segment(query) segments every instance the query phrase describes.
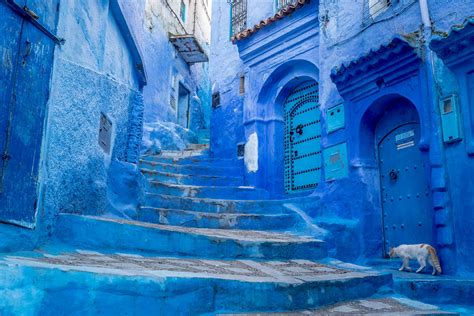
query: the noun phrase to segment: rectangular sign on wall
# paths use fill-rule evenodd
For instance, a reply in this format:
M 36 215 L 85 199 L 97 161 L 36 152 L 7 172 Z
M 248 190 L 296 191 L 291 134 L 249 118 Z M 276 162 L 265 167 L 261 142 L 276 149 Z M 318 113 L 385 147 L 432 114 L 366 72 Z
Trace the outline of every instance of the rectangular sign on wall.
M 344 106 L 344 104 L 340 104 L 327 110 L 326 115 L 327 132 L 330 133 L 345 127 Z
M 331 181 L 336 180 L 342 178 L 348 177 L 348 168 L 347 147 L 346 143 L 342 143 L 325 149 L 323 153 L 324 157 L 325 167 L 325 175 L 326 181 Z

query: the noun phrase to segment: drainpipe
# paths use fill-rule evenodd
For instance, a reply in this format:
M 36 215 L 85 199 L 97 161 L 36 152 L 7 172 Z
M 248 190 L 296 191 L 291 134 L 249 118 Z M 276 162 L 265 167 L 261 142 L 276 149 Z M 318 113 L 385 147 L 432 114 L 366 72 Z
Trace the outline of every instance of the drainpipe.
M 432 131 L 437 131 L 430 133 L 430 149 L 429 153 L 431 168 L 431 181 L 435 227 L 436 231 L 436 240 L 442 257 L 451 259 L 444 261 L 448 264 L 443 268 L 449 273 L 454 273 L 456 269 L 455 263 L 456 259 L 454 248 L 454 239 L 452 227 L 450 200 L 449 194 L 447 190 L 447 174 L 444 162 L 445 161 L 443 143 L 440 137 L 441 133 L 439 120 L 440 114 L 438 99 L 438 83 L 435 76 L 434 54 L 430 49 L 429 45 L 433 32 L 428 3 L 428 0 L 419 0 L 420 9 L 423 28 L 422 41 L 424 53 L 424 59 L 428 92 L 431 108 L 430 126 Z
M 419 2 L 421 14 L 423 25 L 425 29 L 428 28 L 431 30 L 432 25 L 431 22 L 428 4 L 427 0 L 419 0 Z

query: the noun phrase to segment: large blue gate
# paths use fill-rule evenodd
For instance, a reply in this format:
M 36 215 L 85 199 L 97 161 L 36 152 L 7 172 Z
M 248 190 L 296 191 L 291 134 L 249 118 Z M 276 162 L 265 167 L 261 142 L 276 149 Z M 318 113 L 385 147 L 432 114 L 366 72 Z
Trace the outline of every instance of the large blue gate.
M 285 135 L 284 139 L 285 161 L 285 191 L 289 193 L 301 191 L 315 188 L 321 180 L 321 126 L 320 122 L 321 114 L 319 107 L 319 96 L 318 83 L 314 81 L 306 81 L 295 88 L 285 101 L 284 109 L 285 111 Z
M 384 247 L 386 256 L 390 248 L 402 244 L 431 243 L 433 238 L 433 221 L 431 195 L 428 178 L 429 170 L 429 165 L 418 146 L 420 135 L 420 125 L 416 122 L 410 122 L 394 128 L 385 135 L 379 135 L 378 149 L 383 215 Z
M 57 21 L 57 12 L 59 8 L 59 0 L 21 0 L 17 1 L 9 0 L 0 0 L 0 56 L 2 56 L 2 65 L 0 69 L 0 221 L 7 222 L 22 226 L 34 227 L 37 204 L 37 183 L 40 153 L 46 105 L 49 95 L 49 86 L 55 42 L 59 40 L 48 31 L 55 29 Z

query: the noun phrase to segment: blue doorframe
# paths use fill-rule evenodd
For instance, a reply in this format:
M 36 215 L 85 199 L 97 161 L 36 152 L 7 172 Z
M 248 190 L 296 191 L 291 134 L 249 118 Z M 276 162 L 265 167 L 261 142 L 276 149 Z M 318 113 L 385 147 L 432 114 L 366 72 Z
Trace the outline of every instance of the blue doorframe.
M 25 0 L 15 2 L 21 8 L 27 6 L 38 18 L 34 24 L 30 22 L 17 12 L 4 0 L 0 0 L 0 44 L 9 57 L 8 66 L 0 68 L 0 82 L 8 88 L 0 92 L 1 109 L 0 124 L 0 167 L 0 221 L 31 228 L 35 226 L 35 220 L 37 208 L 37 188 L 40 153 L 47 102 L 49 97 L 49 88 L 55 42 L 37 26 L 38 22 L 48 30 L 55 30 L 59 5 L 59 0 Z

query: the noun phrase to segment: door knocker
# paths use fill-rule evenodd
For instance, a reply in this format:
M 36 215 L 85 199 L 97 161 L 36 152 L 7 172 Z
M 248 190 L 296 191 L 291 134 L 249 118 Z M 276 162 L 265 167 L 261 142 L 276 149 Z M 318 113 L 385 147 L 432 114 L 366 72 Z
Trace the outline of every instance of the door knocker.
M 295 131 L 296 129 L 296 133 L 298 133 L 300 135 L 304 134 L 303 133 L 303 126 L 304 125 L 300 124 L 296 127 Z
M 389 176 L 392 181 L 396 181 L 398 178 L 398 171 L 396 171 L 392 169 L 389 173 Z

